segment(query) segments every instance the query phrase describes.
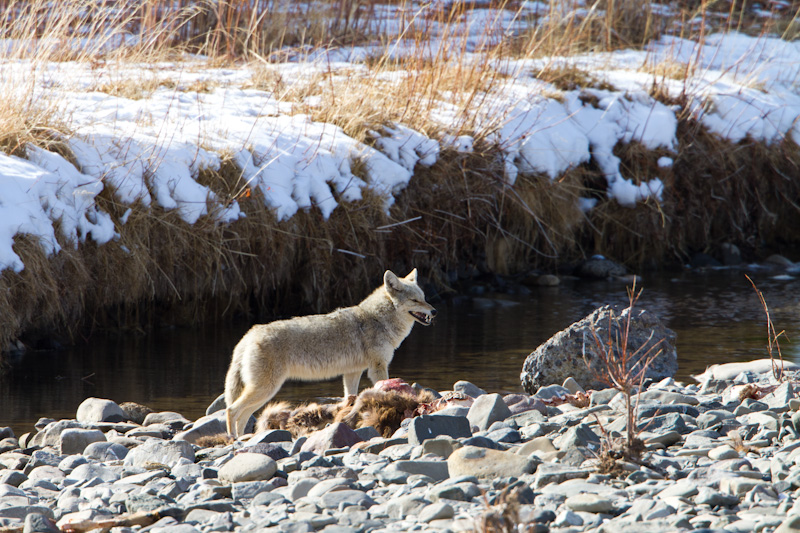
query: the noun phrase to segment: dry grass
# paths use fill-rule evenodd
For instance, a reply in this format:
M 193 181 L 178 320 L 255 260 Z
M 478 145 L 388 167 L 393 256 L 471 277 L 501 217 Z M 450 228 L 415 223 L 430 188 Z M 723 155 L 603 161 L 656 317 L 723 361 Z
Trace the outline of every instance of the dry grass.
M 786 331 L 777 332 L 772 321 L 767 303 L 763 294 L 749 276 L 745 276 L 751 284 L 758 297 L 766 316 L 767 326 L 768 353 L 771 363 L 773 375 L 776 381 L 780 382 L 786 379 L 784 361 L 780 345 L 779 339 Z
M 638 400 L 648 368 L 661 353 L 660 340 L 656 342 L 648 341 L 634 351 L 628 346 L 631 321 L 634 307 L 641 293 L 636 291 L 635 281 L 633 285 L 628 291 L 629 303 L 624 319 L 620 317 L 609 317 L 606 332 L 599 334 L 594 323 L 591 328 L 592 338 L 589 342 L 593 342 L 598 365 L 595 369 L 584 354 L 584 361 L 597 379 L 622 393 L 625 400 L 626 432 L 624 443 L 619 446 L 621 454 L 628 459 L 637 460 L 644 448 L 639 435 L 641 431 L 638 426 Z M 606 447 L 605 451 L 608 456 L 614 452 L 614 447 Z

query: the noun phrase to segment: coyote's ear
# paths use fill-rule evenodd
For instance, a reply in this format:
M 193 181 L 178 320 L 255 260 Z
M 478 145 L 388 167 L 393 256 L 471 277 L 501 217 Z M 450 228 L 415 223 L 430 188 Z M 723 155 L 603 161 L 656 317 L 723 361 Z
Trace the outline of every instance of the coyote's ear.
M 402 285 L 398 277 L 394 273 L 389 270 L 387 270 L 384 275 L 384 285 L 388 292 L 400 292 L 402 289 Z
M 418 275 L 416 267 L 404 278 L 408 281 L 415 283 L 417 282 Z

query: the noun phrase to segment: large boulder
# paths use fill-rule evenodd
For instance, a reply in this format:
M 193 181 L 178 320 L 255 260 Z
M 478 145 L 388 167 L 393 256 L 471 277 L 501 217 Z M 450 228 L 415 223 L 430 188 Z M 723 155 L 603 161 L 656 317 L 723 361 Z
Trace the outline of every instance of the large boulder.
M 603 366 L 599 359 L 598 347 L 592 332 L 595 331 L 603 346 L 608 346 L 609 333 L 615 356 L 619 356 L 620 352 L 616 339 L 622 338 L 629 310 L 610 306 L 603 306 L 549 339 L 526 358 L 521 375 L 522 387 L 532 395 L 541 387 L 564 382 L 567 378 L 572 377 L 586 389 L 599 389 L 609 387 L 599 378 L 603 371 Z M 665 326 L 654 314 L 642 309 L 633 309 L 628 340 L 629 368 L 645 355 L 649 348 L 660 342 L 655 351 L 662 350 L 648 367 L 646 376 L 655 380 L 674 376 L 677 370 L 677 353 L 675 347 L 676 334 Z

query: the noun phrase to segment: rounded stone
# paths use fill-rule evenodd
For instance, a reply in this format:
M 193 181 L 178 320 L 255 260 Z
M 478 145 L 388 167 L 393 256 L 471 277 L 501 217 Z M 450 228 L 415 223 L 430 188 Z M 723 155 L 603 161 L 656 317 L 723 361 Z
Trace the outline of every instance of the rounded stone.
M 565 505 L 570 509 L 575 512 L 604 513 L 608 513 L 615 509 L 612 501 L 596 494 L 586 493 L 572 495 L 566 500 Z
M 118 404 L 110 400 L 91 397 L 83 401 L 77 409 L 76 418 L 78 422 L 94 423 L 97 422 L 121 422 L 127 419 L 125 414 Z
M 219 470 L 219 480 L 233 483 L 246 481 L 267 480 L 273 477 L 277 470 L 277 462 L 265 455 L 256 453 L 239 453 L 226 463 Z

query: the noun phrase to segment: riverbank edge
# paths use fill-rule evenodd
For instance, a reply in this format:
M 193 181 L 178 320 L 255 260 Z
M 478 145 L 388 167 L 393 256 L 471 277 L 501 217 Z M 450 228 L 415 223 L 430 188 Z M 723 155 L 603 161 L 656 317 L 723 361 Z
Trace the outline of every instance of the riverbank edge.
M 746 260 L 760 259 L 800 242 L 800 167 L 800 148 L 790 140 L 770 145 L 749 141 L 734 144 L 719 139 L 693 120 L 679 120 L 677 152 L 652 151 L 635 142 L 617 146 L 615 153 L 622 161 L 621 169 L 637 183 L 657 177 L 665 184 L 662 202 L 649 199 L 629 209 L 605 197 L 605 178 L 592 160 L 553 180 L 541 175 L 520 175 L 513 187 L 505 183 L 503 162 L 496 148 L 477 146 L 473 153 L 444 152 L 431 168 L 418 165 L 411 181 L 387 214 L 382 197 L 365 189 L 362 201 L 342 202 L 327 221 L 315 208 L 278 223 L 258 193 L 241 186 L 241 170 L 229 159 L 217 171 L 203 170 L 197 179 L 221 198 L 236 199 L 247 217 L 230 224 L 218 224 L 210 215 L 189 226 L 174 212 L 151 206 L 120 204 L 108 184 L 98 198 L 98 207 L 111 215 L 121 238 L 103 245 L 62 243 L 62 251 L 49 258 L 34 239 L 16 234 L 14 249 L 26 266 L 19 274 L 6 270 L 0 276 L 0 352 L 23 349 L 50 343 L 78 343 L 97 329 L 142 329 L 170 325 L 189 325 L 244 316 L 267 318 L 305 312 L 320 312 L 358 301 L 371 290 L 386 268 L 404 274 L 416 266 L 430 287 L 445 293 L 456 281 L 486 274 L 515 275 L 532 271 L 563 272 L 592 254 L 603 254 L 636 272 L 686 264 L 695 253 L 720 254 L 723 242 L 738 246 Z M 581 211 L 578 198 L 594 197 L 598 204 L 587 212 Z M 664 156 L 674 159 L 671 167 L 658 163 Z
M 121 527 L 186 525 L 203 530 L 213 522 L 214 530 L 318 530 L 328 526 L 338 531 L 489 531 L 491 523 L 509 529 L 523 524 L 533 531 L 619 531 L 748 530 L 796 531 L 800 509 L 796 491 L 800 470 L 795 462 L 800 446 L 796 374 L 781 382 L 748 366 L 765 361 L 739 364 L 750 369 L 726 374 L 725 365 L 708 370 L 699 384 L 685 385 L 670 378 L 645 384 L 637 399 L 640 438 L 648 445 L 639 461 L 612 454 L 626 422 L 624 394 L 612 389 L 585 392 L 575 380 L 540 388 L 535 394 L 489 394 L 474 384 L 460 380 L 445 394 L 456 402 L 435 414 L 410 418 L 389 438 L 381 437 L 371 425 L 354 430 L 339 422 L 300 437 L 281 429 L 265 430 L 232 445 L 223 435 L 221 410 L 192 422 L 175 412 L 146 412 L 146 407 L 90 397 L 79 407 L 73 420 L 40 419 L 35 431 L 15 438 L 3 427 L 0 477 L 4 500 L 0 510 L 4 531 L 20 532 L 29 520 L 57 521 L 59 528 Z

